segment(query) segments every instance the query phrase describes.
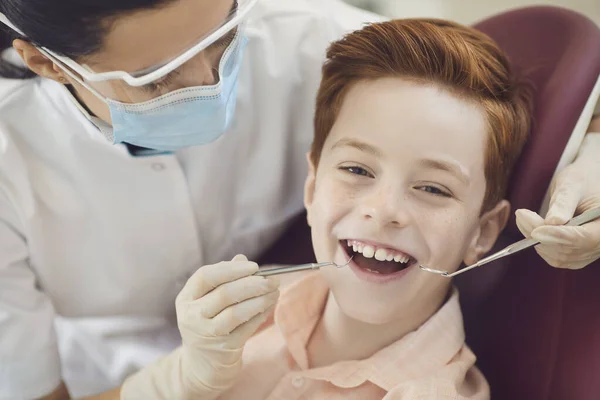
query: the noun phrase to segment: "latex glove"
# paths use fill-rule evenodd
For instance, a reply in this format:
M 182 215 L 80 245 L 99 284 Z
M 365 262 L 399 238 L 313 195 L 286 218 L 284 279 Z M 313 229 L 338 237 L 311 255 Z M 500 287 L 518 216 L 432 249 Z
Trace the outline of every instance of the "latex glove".
M 277 278 L 267 278 L 253 275 L 258 269 L 258 265 L 249 261 L 243 256 L 237 256 L 231 261 L 202 267 L 190 278 L 176 299 L 176 309 L 179 329 L 182 337 L 182 346 L 172 353 L 128 378 L 121 389 L 121 399 L 126 400 L 138 399 L 143 400 L 165 399 L 198 400 L 215 399 L 223 392 L 232 386 L 242 366 L 241 362 L 243 347 L 248 340 L 272 312 L 279 295 Z
M 577 227 L 560 226 L 572 218 L 575 213 L 579 214 L 592 208 L 600 206 L 600 133 L 587 133 L 578 156 L 574 163 L 568 166 L 555 176 L 551 188 L 551 199 L 549 209 L 545 219 L 530 210 L 517 210 L 516 215 L 517 226 L 526 237 L 531 237 L 542 243 L 535 248 L 539 255 L 550 265 L 559 268 L 580 269 L 600 258 L 600 220 L 593 221 L 584 225 Z M 589 130 L 600 130 L 600 119 L 596 118 Z

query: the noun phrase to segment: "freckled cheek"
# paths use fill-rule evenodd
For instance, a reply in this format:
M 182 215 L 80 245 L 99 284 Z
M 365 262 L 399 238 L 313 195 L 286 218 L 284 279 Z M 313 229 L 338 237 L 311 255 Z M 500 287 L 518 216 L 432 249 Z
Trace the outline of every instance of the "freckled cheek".
M 466 224 L 462 223 L 461 218 L 439 215 L 435 218 L 421 220 L 420 224 L 430 252 L 431 259 L 430 263 L 435 264 L 437 268 L 444 269 L 454 269 L 459 266 L 462 261 L 468 238 Z
M 351 213 L 355 206 L 356 194 L 356 190 L 348 190 L 347 186 L 334 181 L 334 182 L 324 180 L 316 187 L 313 207 L 315 211 L 315 223 L 323 225 L 333 225 L 341 219 Z
M 313 200 L 310 210 L 311 214 L 312 235 L 314 251 L 319 262 L 331 261 L 338 249 L 338 239 L 340 235 L 344 235 L 343 226 L 353 212 L 354 208 L 354 202 L 351 195 L 341 186 L 333 182 L 323 180 L 317 183 Z

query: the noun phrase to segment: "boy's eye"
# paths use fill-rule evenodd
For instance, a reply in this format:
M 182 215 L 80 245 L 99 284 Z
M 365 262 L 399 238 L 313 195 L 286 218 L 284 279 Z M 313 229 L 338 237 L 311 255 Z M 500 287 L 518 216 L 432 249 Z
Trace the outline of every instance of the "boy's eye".
M 433 195 L 445 197 L 452 197 L 452 195 L 445 191 L 437 187 L 429 185 L 427 185 L 423 186 L 417 187 L 417 189 L 429 193 Z
M 369 177 L 373 177 L 373 175 L 365 169 L 361 167 L 357 166 L 349 166 L 345 167 L 340 167 L 341 170 L 348 172 L 352 174 L 357 175 Z

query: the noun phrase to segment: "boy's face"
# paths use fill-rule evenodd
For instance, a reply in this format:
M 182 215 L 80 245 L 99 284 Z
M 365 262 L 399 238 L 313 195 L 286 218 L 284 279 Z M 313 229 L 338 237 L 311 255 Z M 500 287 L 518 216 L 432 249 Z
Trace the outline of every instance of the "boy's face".
M 311 165 L 306 184 L 305 201 L 312 230 L 314 249 L 319 262 L 328 261 L 344 264 L 350 257 L 355 256 L 349 267 L 338 269 L 331 267 L 322 270 L 340 307 L 351 317 L 370 323 L 381 324 L 403 319 L 412 320 L 427 318 L 438 308 L 446 296 L 450 283 L 449 279 L 421 271 L 418 264 L 453 272 L 464 262 L 469 265 L 489 251 L 508 218 L 509 207 L 506 201 L 501 202 L 491 211 L 480 216 L 486 185 L 484 173 L 485 153 L 488 135 L 484 110 L 475 103 L 460 98 L 436 86 L 419 84 L 396 78 L 357 83 L 348 91 L 337 119 L 324 145 L 318 169 Z

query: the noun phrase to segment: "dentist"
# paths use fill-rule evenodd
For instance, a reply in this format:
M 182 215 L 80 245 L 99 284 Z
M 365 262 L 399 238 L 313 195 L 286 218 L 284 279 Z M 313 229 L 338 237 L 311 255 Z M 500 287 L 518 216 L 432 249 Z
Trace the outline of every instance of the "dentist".
M 212 329 L 210 323 L 186 317 L 182 297 L 176 313 L 175 299 L 198 267 L 230 259 L 238 252 L 255 258 L 278 237 L 288 220 L 302 210 L 302 189 L 306 174 L 304 154 L 310 148 L 314 102 L 326 46 L 343 34 L 377 17 L 334 0 L 67 0 L 3 0 L 0 4 L 0 49 L 15 48 L 5 53 L 0 68 L 0 208 L 0 399 L 63 399 L 93 395 L 117 388 L 99 398 L 119 398 L 121 385 L 128 376 L 141 369 L 122 389 L 123 398 L 209 399 L 229 383 L 230 377 L 206 375 L 200 368 L 205 365 L 235 363 L 211 347 L 228 345 L 196 340 L 201 333 Z M 234 318 L 249 319 L 257 313 L 255 308 Z M 205 281 L 225 278 L 203 276 Z
M 221 343 L 210 336 L 213 322 L 190 312 L 199 296 L 220 282 L 245 277 L 254 267 L 242 257 L 234 257 L 231 277 L 213 267 L 199 277 L 197 267 L 229 259 L 239 252 L 254 258 L 279 236 L 288 220 L 302 210 L 302 189 L 306 174 L 304 156 L 311 143 L 314 100 L 325 50 L 331 41 L 377 17 L 352 8 L 337 0 L 3 0 L 0 4 L 0 49 L 15 48 L 4 53 L 0 66 L 0 204 L 0 399 L 67 399 L 105 393 L 88 399 L 214 399 L 235 374 L 211 375 L 204 366 L 236 364 L 226 350 L 232 343 Z M 592 160 L 573 170 L 600 174 L 598 141 L 589 139 L 580 160 Z M 600 255 L 588 252 L 589 242 L 600 238 L 598 226 L 582 241 L 573 240 L 571 254 L 589 263 Z M 239 331 L 239 342 L 255 328 L 271 303 L 234 317 L 250 324 Z M 587 198 L 599 195 L 598 182 L 580 181 L 577 201 L 588 204 Z M 557 181 L 556 193 L 562 193 L 574 180 L 573 176 Z M 574 210 L 573 200 L 561 208 L 563 217 Z M 213 302 L 212 310 L 224 309 Z

